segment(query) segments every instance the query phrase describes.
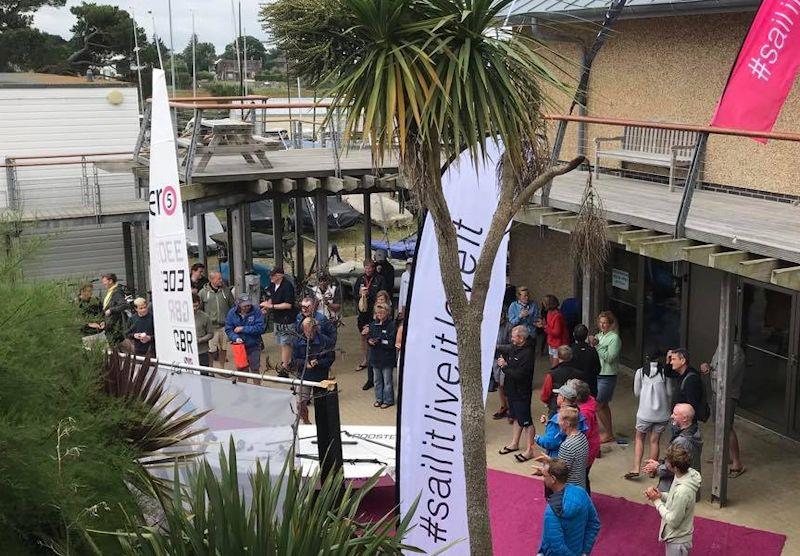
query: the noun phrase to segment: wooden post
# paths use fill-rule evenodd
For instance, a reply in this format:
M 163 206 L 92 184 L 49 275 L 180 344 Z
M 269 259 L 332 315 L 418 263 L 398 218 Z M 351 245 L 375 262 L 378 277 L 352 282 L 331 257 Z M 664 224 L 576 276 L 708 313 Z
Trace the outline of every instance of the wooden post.
M 592 324 L 600 311 L 600 290 L 602 273 L 584 269 L 582 272 L 582 288 L 581 297 L 582 301 L 581 305 L 582 309 L 582 322 L 592 330 Z
M 283 201 L 282 197 L 275 196 L 272 200 L 273 214 L 272 212 L 273 224 L 274 265 L 276 267 L 284 267 L 284 258 L 283 253 L 284 249 L 283 238 L 283 224 L 282 211 Z
M 235 257 L 233 247 L 234 240 L 233 239 L 234 232 L 233 231 L 233 220 L 232 215 L 233 209 L 226 209 L 226 253 L 229 272 L 228 283 L 229 286 L 233 286 L 236 280 L 234 261 Z M 235 292 L 238 294 L 242 292 L 240 289 Z
M 137 291 L 137 286 L 135 276 L 133 248 L 131 233 L 131 222 L 122 222 L 123 246 L 127 286 L 134 291 Z
M 242 217 L 243 241 L 243 262 L 246 273 L 253 270 L 253 259 L 252 236 L 250 204 L 248 203 L 243 204 L 241 209 Z
M 208 258 L 207 253 L 206 230 L 206 226 L 205 215 L 202 213 L 195 216 L 195 227 L 198 239 L 198 257 L 200 262 L 205 266 L 208 273 Z
M 364 259 L 371 259 L 371 247 L 372 235 L 371 224 L 372 226 L 371 217 L 371 204 L 370 193 L 363 193 L 363 204 L 364 208 L 363 212 L 364 220 L 364 244 L 365 252 Z
M 300 197 L 295 197 L 294 202 L 295 222 L 294 226 L 295 248 L 295 277 L 301 279 L 305 277 L 304 243 L 303 236 L 303 213 L 304 199 Z
M 715 381 L 717 390 L 714 410 L 715 414 L 713 470 L 711 501 L 723 508 L 727 503 L 727 486 L 729 455 L 729 414 L 732 409 L 728 403 L 727 391 L 729 391 L 734 350 L 737 297 L 737 276 L 726 272 L 722 278 L 720 298 L 719 335 L 717 350 L 718 356 L 718 365 L 714 371 L 717 375 Z
M 232 280 L 236 290 L 239 293 L 246 292 L 245 277 L 246 268 L 245 261 L 245 230 L 243 214 L 245 210 L 245 205 L 239 205 L 235 208 L 230 210 L 231 236 L 231 242 L 229 252 L 229 266 L 232 270 L 233 277 Z
M 149 270 L 149 245 L 145 239 L 144 226 L 144 222 L 135 222 L 133 225 L 133 245 L 135 257 L 136 280 L 135 278 L 136 291 L 141 295 L 145 295 L 147 291 L 147 277 Z
M 328 205 L 325 190 L 318 190 L 315 194 L 316 199 L 315 206 L 316 236 L 316 245 L 317 267 L 318 270 L 328 269 L 328 228 L 327 209 Z

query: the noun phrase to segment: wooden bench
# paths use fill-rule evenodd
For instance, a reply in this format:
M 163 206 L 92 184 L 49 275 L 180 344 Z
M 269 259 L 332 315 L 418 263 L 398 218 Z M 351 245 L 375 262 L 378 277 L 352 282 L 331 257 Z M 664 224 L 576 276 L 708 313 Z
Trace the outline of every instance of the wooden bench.
M 601 137 L 595 138 L 595 179 L 599 179 L 599 162 L 601 158 L 608 158 L 635 163 L 669 168 L 669 183 L 670 191 L 674 191 L 675 172 L 678 167 L 689 168 L 695 151 L 699 136 L 698 132 L 661 129 L 647 127 L 625 126 L 623 135 L 614 137 Z M 619 149 L 602 148 L 603 143 L 619 142 Z

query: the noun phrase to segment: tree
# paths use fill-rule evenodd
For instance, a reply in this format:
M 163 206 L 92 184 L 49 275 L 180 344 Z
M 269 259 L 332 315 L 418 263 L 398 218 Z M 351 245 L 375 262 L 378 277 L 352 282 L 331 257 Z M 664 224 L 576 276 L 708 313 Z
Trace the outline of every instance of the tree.
M 10 29 L 17 29 L 30 27 L 32 23 L 34 14 L 40 7 L 46 6 L 63 7 L 67 0 L 0 0 L 0 34 Z
M 586 160 L 581 156 L 564 165 L 551 166 L 542 114 L 545 84 L 563 87 L 536 53 L 541 46 L 525 33 L 494 29 L 513 0 L 279 0 L 262 8 L 262 19 L 276 40 L 277 47 L 293 61 L 298 75 L 313 86 L 333 83 L 325 94 L 348 115 L 344 128 L 346 138 L 361 128 L 370 139 L 377 165 L 398 141 L 402 172 L 418 202 L 429 210 L 434 223 L 444 287 L 457 333 L 462 402 L 462 430 L 467 491 L 467 513 L 472 555 L 492 554 L 487 492 L 483 392 L 481 373 L 480 330 L 494 258 L 507 225 L 533 194 L 556 176 L 570 171 Z M 498 203 L 474 273 L 470 299 L 462 287 L 456 232 L 441 187 L 441 162 L 468 150 L 475 162 L 483 160 L 487 143 L 498 138 L 506 148 L 499 171 L 501 175 Z
M 212 67 L 217 58 L 214 44 L 207 42 L 199 42 L 197 36 L 193 35 L 193 40 L 196 41 L 195 52 L 198 73 L 201 71 L 209 71 Z M 192 39 L 188 44 L 182 52 L 182 57 L 186 60 L 189 72 L 191 74 L 193 57 L 192 53 Z
M 70 64 L 83 68 L 89 67 L 98 68 L 113 64 L 122 78 L 128 80 L 132 78 L 130 67 L 135 61 L 134 50 L 133 21 L 128 12 L 117 7 L 83 2 L 80 6 L 73 6 L 70 10 L 77 20 L 71 29 L 73 36 L 71 43 L 75 50 L 69 58 Z M 140 47 L 146 46 L 147 40 L 144 29 L 136 27 Z
M 240 57 L 244 47 L 246 46 L 247 59 L 254 59 L 261 60 L 262 64 L 266 64 L 269 59 L 267 56 L 267 52 L 261 40 L 253 36 L 245 36 L 237 39 L 240 55 Z M 226 46 L 222 57 L 226 59 L 237 59 L 236 50 L 236 44 L 233 41 Z
M 50 73 L 58 73 L 67 70 L 66 60 L 69 54 L 69 49 L 66 41 L 59 36 L 41 32 L 36 29 L 24 27 L 8 30 L 0 34 L 0 71 L 4 72 L 19 71 L 32 71 Z

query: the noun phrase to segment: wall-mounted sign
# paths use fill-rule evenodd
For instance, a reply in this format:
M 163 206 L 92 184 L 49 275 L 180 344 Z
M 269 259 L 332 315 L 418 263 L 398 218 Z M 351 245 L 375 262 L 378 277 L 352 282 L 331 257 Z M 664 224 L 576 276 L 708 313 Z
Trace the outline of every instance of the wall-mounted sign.
M 612 287 L 626 291 L 630 290 L 629 289 L 630 281 L 628 272 L 616 268 L 612 270 Z

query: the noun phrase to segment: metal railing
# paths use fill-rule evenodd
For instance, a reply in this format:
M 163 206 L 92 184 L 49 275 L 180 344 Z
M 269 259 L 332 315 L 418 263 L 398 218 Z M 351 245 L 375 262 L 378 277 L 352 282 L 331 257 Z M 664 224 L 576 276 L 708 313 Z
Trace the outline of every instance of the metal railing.
M 688 124 L 588 116 L 547 114 L 544 119 L 558 123 L 553 161 L 570 159 L 580 155 L 587 157 L 588 168 L 598 178 L 606 174 L 660 183 L 683 186 L 674 235 L 678 238 L 685 237 L 685 227 L 695 189 L 701 188 L 747 195 L 759 198 L 797 202 L 800 198 L 800 187 L 787 191 L 786 185 L 796 183 L 796 162 L 800 157 L 800 134 L 788 132 L 761 132 Z M 546 206 L 550 203 L 551 183 L 542 190 L 541 203 Z M 694 137 L 692 145 L 678 144 L 677 138 Z M 571 135 L 566 132 L 569 122 L 581 128 Z M 772 141 L 776 146 L 757 143 L 754 139 L 760 142 Z M 596 137 L 589 130 L 596 131 Z

